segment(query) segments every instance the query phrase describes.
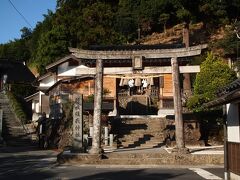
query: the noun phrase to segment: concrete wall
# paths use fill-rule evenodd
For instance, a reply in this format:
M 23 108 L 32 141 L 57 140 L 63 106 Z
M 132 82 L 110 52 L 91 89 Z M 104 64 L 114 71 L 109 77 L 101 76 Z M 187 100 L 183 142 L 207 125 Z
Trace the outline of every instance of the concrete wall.
M 228 137 L 228 141 L 233 142 L 240 142 L 240 127 L 239 120 L 239 104 L 233 103 L 229 104 L 227 104 L 227 124 L 228 128 L 227 129 Z

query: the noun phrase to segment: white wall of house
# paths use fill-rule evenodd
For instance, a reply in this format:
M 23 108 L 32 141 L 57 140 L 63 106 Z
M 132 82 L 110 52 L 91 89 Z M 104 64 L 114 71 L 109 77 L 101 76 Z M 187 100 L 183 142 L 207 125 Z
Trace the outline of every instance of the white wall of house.
M 80 66 L 69 66 L 69 62 L 66 62 L 58 66 L 58 71 L 57 69 L 58 76 L 75 76 L 76 72 L 76 68 Z
M 39 113 L 40 113 L 40 106 L 39 102 L 33 102 L 34 104 L 34 112 Z
M 76 72 L 80 70 L 82 72 L 84 73 L 82 74 L 93 74 L 88 72 L 91 71 L 92 73 L 92 70 L 95 74 L 95 68 L 90 68 L 86 66 L 82 65 L 78 66 L 67 66 L 67 68 L 65 62 L 63 67 L 62 65 L 60 66 L 58 66 L 58 76 L 76 76 Z
M 54 76 L 50 76 L 42 80 L 41 81 L 39 86 L 44 88 L 47 87 L 51 87 L 53 84 L 54 86 L 55 80 Z
M 239 105 L 236 103 L 229 103 L 231 104 L 227 104 L 227 125 L 228 141 L 231 142 L 240 142 L 240 132 L 239 115 Z

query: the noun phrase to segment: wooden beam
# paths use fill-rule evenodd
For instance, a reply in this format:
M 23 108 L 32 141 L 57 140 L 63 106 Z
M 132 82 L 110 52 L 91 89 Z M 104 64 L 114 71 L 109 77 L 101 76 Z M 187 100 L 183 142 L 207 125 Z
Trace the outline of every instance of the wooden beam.
M 104 70 L 103 69 L 105 75 L 121 75 L 132 74 L 133 72 L 132 67 L 105 67 Z M 141 74 L 170 74 L 172 73 L 172 69 L 171 66 L 166 66 L 162 67 L 145 67 L 141 72 Z M 200 66 L 196 65 L 197 66 L 180 66 L 180 73 L 196 73 L 200 72 Z M 94 75 L 96 72 L 95 68 L 76 68 L 76 74 L 74 75 Z M 59 76 L 65 76 L 66 73 L 62 73 L 64 74 L 59 74 Z

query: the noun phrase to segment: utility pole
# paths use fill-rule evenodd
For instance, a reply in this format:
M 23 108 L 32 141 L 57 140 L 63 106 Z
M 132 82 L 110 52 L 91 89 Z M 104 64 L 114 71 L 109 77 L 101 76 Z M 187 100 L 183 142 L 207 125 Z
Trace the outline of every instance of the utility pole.
M 93 126 L 93 132 L 92 147 L 89 152 L 91 154 L 100 154 L 102 150 L 101 147 L 101 117 L 102 101 L 103 83 L 103 64 L 102 59 L 97 59 L 96 62 L 96 70 L 95 87 L 94 106 Z

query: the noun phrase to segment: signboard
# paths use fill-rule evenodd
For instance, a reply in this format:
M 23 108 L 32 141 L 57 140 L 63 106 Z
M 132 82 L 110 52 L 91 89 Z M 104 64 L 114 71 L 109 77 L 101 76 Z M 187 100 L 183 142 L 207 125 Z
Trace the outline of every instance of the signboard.
M 142 70 L 143 66 L 142 68 L 142 56 L 134 56 L 132 59 L 132 65 L 134 70 Z

